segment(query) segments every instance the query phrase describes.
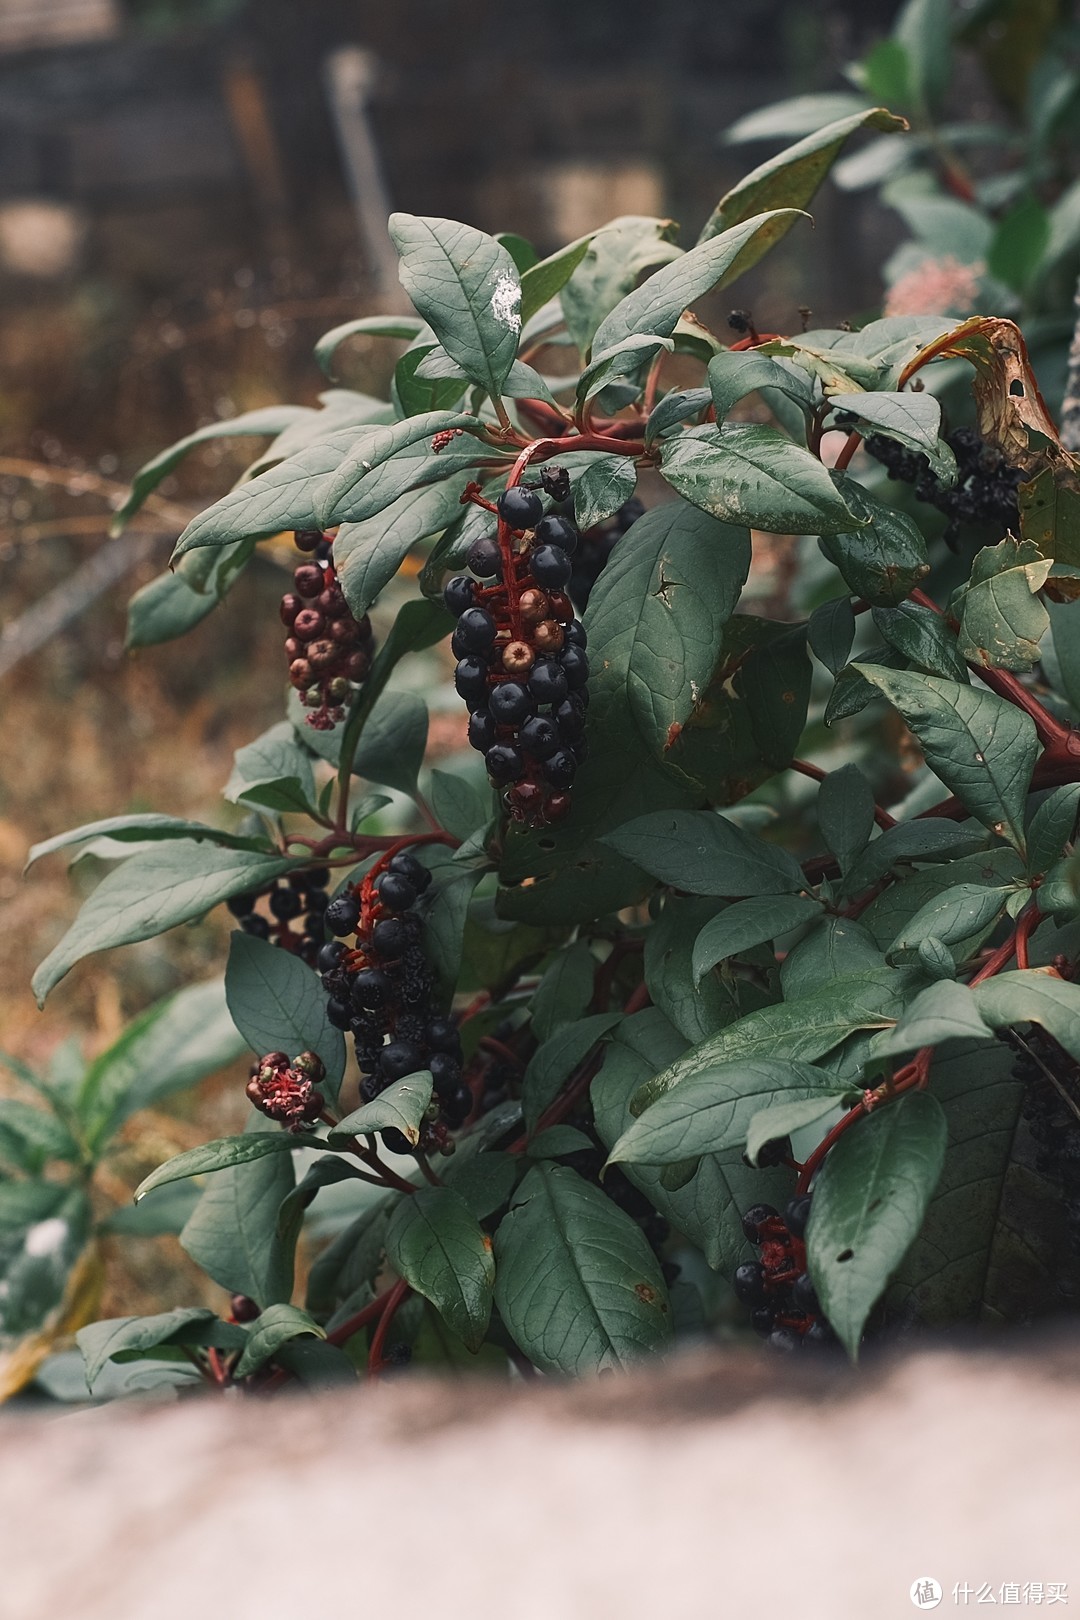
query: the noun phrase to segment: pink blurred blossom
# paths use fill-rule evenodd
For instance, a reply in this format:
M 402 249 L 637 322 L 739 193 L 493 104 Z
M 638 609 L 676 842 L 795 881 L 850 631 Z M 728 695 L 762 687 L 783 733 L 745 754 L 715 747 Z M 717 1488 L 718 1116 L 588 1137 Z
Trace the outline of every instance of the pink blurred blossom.
M 980 279 L 986 267 L 982 262 L 962 263 L 954 256 L 949 254 L 936 259 L 929 258 L 900 278 L 889 291 L 884 310 L 885 316 L 949 314 L 967 314 L 974 308 L 979 295 Z

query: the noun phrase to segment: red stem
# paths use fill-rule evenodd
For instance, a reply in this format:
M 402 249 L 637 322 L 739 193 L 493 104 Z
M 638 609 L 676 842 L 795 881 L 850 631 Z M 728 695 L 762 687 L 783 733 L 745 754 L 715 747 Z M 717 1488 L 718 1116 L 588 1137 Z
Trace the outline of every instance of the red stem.
M 838 471 L 846 470 L 863 436 L 858 432 L 853 430 L 849 435 L 833 466 L 833 470 Z
M 790 768 L 801 774 L 818 782 L 823 782 L 828 774 L 825 770 L 811 762 L 799 759 L 792 759 Z M 874 820 L 879 827 L 886 830 L 896 825 L 895 819 L 881 806 L 875 803 L 874 808 Z
M 368 1376 L 377 1376 L 383 1369 L 383 1351 L 390 1326 L 398 1309 L 410 1292 L 410 1285 L 403 1278 L 393 1286 L 385 1297 L 385 1305 L 380 1316 L 379 1322 L 372 1339 L 368 1363 Z

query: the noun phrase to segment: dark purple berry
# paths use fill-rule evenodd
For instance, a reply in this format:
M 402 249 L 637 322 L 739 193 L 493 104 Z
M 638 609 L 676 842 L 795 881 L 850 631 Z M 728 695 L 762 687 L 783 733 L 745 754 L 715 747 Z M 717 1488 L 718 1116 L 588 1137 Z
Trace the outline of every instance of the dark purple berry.
M 579 620 L 575 619 L 568 624 L 564 626 L 565 643 L 585 649 L 587 643 L 587 635 L 583 625 Z
M 533 757 L 539 760 L 547 760 L 560 748 L 562 740 L 560 730 L 551 718 L 537 715 L 527 720 L 520 730 L 518 737 L 519 745 Z
M 583 736 L 585 729 L 585 710 L 580 698 L 580 694 L 574 693 L 556 706 L 552 711 L 552 718 L 558 727 L 564 742 L 573 743 Z
M 324 914 L 325 925 L 333 935 L 342 936 L 355 932 L 360 915 L 360 903 L 351 892 L 346 891 L 338 896 L 329 903 Z
M 387 975 L 378 969 L 362 969 L 352 980 L 351 994 L 353 1006 L 358 1009 L 374 1009 L 383 1006 L 391 994 L 391 984 Z
M 479 709 L 470 714 L 468 726 L 468 739 L 471 746 L 478 751 L 484 752 L 495 743 L 497 735 L 496 723 L 489 711 Z
M 461 1042 L 458 1027 L 451 1018 L 435 1018 L 428 1023 L 426 1030 L 426 1045 L 434 1052 L 457 1054 L 461 1049 Z
M 502 560 L 498 542 L 492 538 L 484 538 L 474 542 L 467 555 L 467 564 L 471 571 L 482 579 L 498 577 L 501 572 Z
M 270 932 L 270 923 L 260 915 L 253 913 L 240 919 L 239 920 L 241 930 L 254 937 L 268 939 Z
M 517 682 L 505 682 L 494 687 L 490 693 L 489 706 L 491 716 L 497 725 L 513 725 L 525 719 L 534 710 L 534 701 L 525 687 Z
M 567 679 L 560 665 L 552 660 L 537 661 L 531 673 L 528 684 L 529 691 L 538 703 L 558 705 L 566 698 L 568 691 Z
M 497 626 L 494 618 L 485 608 L 472 607 L 464 611 L 459 618 L 455 634 L 466 652 L 480 653 L 485 652 L 494 644 L 497 634 Z
M 767 1336 L 766 1343 L 770 1349 L 786 1353 L 794 1352 L 800 1349 L 802 1341 L 799 1333 L 790 1328 L 784 1327 L 777 1327 Z
M 744 1214 L 742 1220 L 742 1229 L 745 1236 L 751 1243 L 760 1244 L 762 1240 L 761 1225 L 767 1220 L 775 1218 L 778 1213 L 775 1208 L 767 1204 L 762 1203 L 751 1207 Z
M 350 1008 L 343 1003 L 332 997 L 326 1003 L 326 1014 L 329 1022 L 335 1027 L 344 1031 L 350 1030 L 352 1015 Z
M 409 934 L 400 918 L 385 918 L 376 923 L 372 932 L 371 943 L 375 954 L 384 960 L 397 958 L 402 955 L 408 943 Z
M 810 1213 L 812 1201 L 810 1194 L 801 1194 L 792 1198 L 786 1207 L 784 1218 L 787 1227 L 792 1236 L 801 1238 L 805 1232 Z
M 510 745 L 497 743 L 486 752 L 485 761 L 489 775 L 498 783 L 510 783 L 519 780 L 524 770 L 524 762 L 518 750 Z
M 578 647 L 572 645 L 564 648 L 560 660 L 568 686 L 572 689 L 584 686 L 588 679 L 589 671 L 589 662 L 586 654 Z
M 775 1324 L 775 1312 L 772 1306 L 768 1305 L 756 1306 L 752 1311 L 750 1320 L 753 1330 L 762 1336 L 767 1336 L 772 1330 Z
M 475 656 L 461 658 L 456 667 L 455 674 L 455 687 L 458 693 L 468 704 L 479 706 L 486 698 L 488 689 L 487 668 L 483 660 Z
M 408 852 L 403 851 L 393 856 L 388 863 L 388 871 L 392 872 L 404 877 L 411 883 L 418 893 L 423 893 L 428 887 L 431 881 L 431 871 Z
M 576 526 L 564 517 L 554 514 L 543 518 L 535 527 L 535 539 L 538 546 L 552 546 L 572 556 L 577 549 L 580 537 Z
M 456 1056 L 446 1052 L 432 1051 L 429 1056 L 426 1065 L 432 1074 L 435 1090 L 441 1095 L 454 1091 L 461 1083 L 461 1066 Z
M 423 1067 L 422 1055 L 418 1047 L 410 1042 L 395 1040 L 384 1046 L 380 1054 L 380 1068 L 389 1080 L 398 1080 L 416 1072 Z
M 558 589 L 565 585 L 570 578 L 572 570 L 571 562 L 566 552 L 554 546 L 538 546 L 530 553 L 529 564 L 531 575 L 537 584 L 547 589 Z
M 500 518 L 512 529 L 523 530 L 533 528 L 543 515 L 543 505 L 539 497 L 530 491 L 519 487 L 514 487 L 506 490 L 498 497 L 497 506 Z
M 736 1267 L 733 1279 L 733 1285 L 736 1296 L 742 1303 L 750 1305 L 761 1305 L 767 1302 L 764 1267 L 758 1262 L 749 1262 Z
M 323 974 L 333 971 L 339 964 L 344 956 L 346 947 L 339 940 L 335 940 L 322 945 L 317 955 L 315 965 L 318 971 Z
M 792 1286 L 791 1293 L 792 1302 L 797 1310 L 812 1315 L 817 1315 L 820 1310 L 820 1304 L 811 1277 L 804 1271 L 795 1281 Z
M 275 888 L 271 893 L 269 899 L 269 908 L 272 914 L 280 920 L 287 920 L 297 916 L 305 907 L 300 895 L 290 888 Z
M 475 605 L 476 591 L 474 582 L 465 576 L 455 576 L 448 581 L 444 590 L 444 601 L 447 608 L 456 618 Z
M 568 749 L 560 748 L 543 763 L 543 773 L 546 780 L 555 788 L 566 789 L 571 786 L 578 768 L 578 762 L 574 754 Z
M 237 918 L 243 918 L 253 913 L 259 897 L 258 893 L 246 893 L 230 897 L 226 902 L 227 908 L 232 915 Z
M 395 872 L 388 871 L 378 880 L 378 891 L 380 900 L 387 909 L 393 912 L 404 912 L 415 904 L 417 897 L 416 887 L 406 878 Z

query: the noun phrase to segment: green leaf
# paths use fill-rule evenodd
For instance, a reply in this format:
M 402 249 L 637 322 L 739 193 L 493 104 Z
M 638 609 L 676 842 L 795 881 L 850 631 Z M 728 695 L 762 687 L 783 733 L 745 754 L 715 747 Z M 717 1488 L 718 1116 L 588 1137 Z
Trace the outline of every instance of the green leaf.
M 869 843 L 875 824 L 875 802 L 870 784 L 856 765 L 848 765 L 828 774 L 819 786 L 816 804 L 818 824 L 827 846 L 835 856 L 842 872 L 846 872 Z
M 684 421 L 698 416 L 709 407 L 712 397 L 709 388 L 691 388 L 671 391 L 660 400 L 647 419 L 644 435 L 644 442 L 647 448 L 661 434 Z
M 424 922 L 424 946 L 429 959 L 435 964 L 442 992 L 447 999 L 454 993 L 461 968 L 464 937 L 473 892 L 482 875 L 480 866 L 469 867 L 457 862 L 450 851 L 430 849 L 424 857 L 433 872 L 434 880 Z
M 514 361 L 522 325 L 520 280 L 514 262 L 504 247 L 482 231 L 454 221 L 399 212 L 392 214 L 387 226 L 400 258 L 399 277 L 406 292 L 445 348 L 471 379 L 494 397 L 498 395 Z
M 849 659 L 856 629 L 854 612 L 849 596 L 841 596 L 821 605 L 812 613 L 807 628 L 807 640 L 810 648 L 818 660 L 836 677 Z
M 894 24 L 893 39 L 906 53 L 910 76 L 911 90 L 920 109 L 931 114 L 938 109 L 949 85 L 952 61 L 952 26 L 950 0 L 907 0 Z
M 626 1161 L 666 1165 L 744 1145 L 750 1119 L 776 1095 L 787 1101 L 803 1101 L 826 1089 L 833 1098 L 837 1090 L 834 1079 L 823 1071 L 803 1062 L 743 1057 L 733 1061 L 713 1064 L 694 1073 L 651 1104 L 624 1132 L 609 1153 L 608 1164 Z
M 947 946 L 957 944 L 993 926 L 1004 912 L 1008 896 L 1015 890 L 960 883 L 954 885 L 929 901 L 904 926 L 889 947 L 889 960 L 906 961 L 925 939 L 934 939 Z
M 122 532 L 131 518 L 142 506 L 146 499 L 186 456 L 191 450 L 204 443 L 227 437 L 277 435 L 295 422 L 314 420 L 319 413 L 306 406 L 275 405 L 260 408 L 230 419 L 213 422 L 188 435 L 161 452 L 141 467 L 135 475 L 127 498 L 117 510 L 110 526 L 110 533 L 115 536 Z
M 486 824 L 490 817 L 490 798 L 487 804 L 471 781 L 451 771 L 432 768 L 430 782 L 430 796 L 433 810 L 438 823 L 462 842 Z
M 552 958 L 533 994 L 530 1011 L 532 1029 L 539 1043 L 547 1042 L 563 1025 L 572 1024 L 583 1016 L 592 998 L 597 962 L 586 940 L 578 940 Z
M 265 807 L 290 813 L 309 813 L 315 797 L 315 787 L 310 754 L 298 744 L 294 728 L 283 720 L 235 753 L 232 773 L 223 791 L 226 798 L 234 803 L 249 799 Z
M 591 1152 L 595 1149 L 592 1139 L 583 1131 L 573 1126 L 556 1124 L 544 1130 L 531 1139 L 527 1149 L 527 1156 L 533 1159 L 554 1159 L 582 1152 Z
M 540 1044 L 528 1063 L 522 1082 L 522 1099 L 526 1124 L 530 1132 L 566 1082 L 605 1034 L 619 1021 L 621 1013 L 599 1013 L 565 1026 Z
M 156 813 L 143 813 L 117 816 L 90 823 L 57 835 L 32 846 L 28 854 L 24 870 L 43 857 L 63 848 L 100 837 L 109 837 L 119 842 L 147 843 L 151 841 L 181 839 L 198 842 L 208 840 L 224 847 L 264 853 L 268 847 L 265 840 L 241 837 L 195 822 Z
M 1000 220 L 996 227 L 987 257 L 987 268 L 990 274 L 1018 293 L 1022 293 L 1038 272 L 1043 254 L 1050 241 L 1050 216 L 1036 196 L 1029 192 Z
M 755 993 L 750 986 L 712 976 L 703 984 L 694 984 L 690 971 L 694 941 L 702 926 L 717 911 L 718 901 L 704 897 L 667 895 L 661 910 L 645 934 L 644 977 L 653 1004 L 662 1010 L 682 1035 L 692 1042 L 700 1041 L 740 1015 L 742 999 Z
M 865 97 L 849 92 L 825 92 L 799 95 L 769 104 L 742 116 L 724 131 L 722 139 L 728 144 L 798 137 L 814 134 L 828 125 L 848 116 L 865 113 Z
M 750 393 L 762 389 L 774 389 L 784 394 L 805 410 L 812 408 L 813 398 L 808 379 L 797 367 L 751 351 L 728 351 L 716 355 L 709 363 L 708 379 L 717 421 L 721 422 L 736 403 Z
M 482 1230 L 463 1198 L 449 1187 L 421 1187 L 415 1195 L 400 1202 L 391 1217 L 386 1236 L 387 1260 L 410 1286 L 433 1304 L 449 1327 L 462 1338 L 470 1350 L 477 1351 L 484 1338 L 490 1318 L 495 1271 L 491 1240 Z
M 660 338 L 648 333 L 637 333 L 622 340 L 613 346 L 597 353 L 578 379 L 576 394 L 579 405 L 583 405 L 611 382 L 624 378 L 634 378 L 660 351 L 674 349 L 674 341 L 669 338 Z
M 559 294 L 588 252 L 595 233 L 589 233 L 544 259 L 523 269 L 521 280 L 521 321 L 526 324 L 546 304 Z
M 165 1162 L 142 1181 L 136 1189 L 134 1197 L 137 1203 L 155 1188 L 179 1180 L 243 1165 L 271 1154 L 290 1152 L 302 1146 L 323 1146 L 319 1138 L 303 1133 L 279 1132 L 254 1132 L 218 1139 L 189 1150 Z
M 538 262 L 538 254 L 532 242 L 516 233 L 508 232 L 496 232 L 495 239 L 511 256 L 520 274 L 524 273 Z
M 159 1001 L 127 1025 L 119 1038 L 89 1064 L 76 1098 L 76 1108 L 91 1147 L 97 1147 L 124 1119 L 172 1094 L 193 1085 L 239 1058 L 246 1046 L 227 1009 L 223 980 L 216 978 L 204 983 L 197 983 Z
M 406 418 L 441 409 L 452 410 L 460 404 L 468 383 L 466 376 L 440 345 L 432 343 L 418 343 L 403 355 L 395 368 L 392 389 L 392 396 L 399 416 Z
M 433 1082 L 429 1071 L 421 1070 L 391 1084 L 373 1100 L 345 1117 L 330 1131 L 329 1140 L 333 1145 L 347 1145 L 354 1137 L 394 1128 L 400 1131 L 413 1147 L 419 1142 L 420 1128 L 432 1096 Z
M 336 1098 L 345 1066 L 345 1039 L 343 1033 L 329 1022 L 326 1011 L 327 1000 L 319 976 L 296 955 L 237 929 L 232 933 L 225 977 L 225 991 L 230 1017 L 256 1057 L 282 1049 L 292 1058 L 307 1050 L 321 1057 L 327 1073 L 322 1086 L 328 1098 Z
M 881 666 L 855 663 L 852 667 L 885 694 L 918 737 L 928 765 L 979 821 L 1023 851 L 1024 808 L 1039 744 L 1032 719 L 1010 703 L 989 692 L 932 677 L 886 669 Z
M 1080 809 L 1080 784 L 1073 783 L 1054 789 L 1035 810 L 1027 827 L 1028 869 L 1031 875 L 1042 875 L 1062 856 L 1066 844 L 1074 841 Z
M 271 1359 L 282 1345 L 301 1336 L 313 1336 L 319 1339 L 325 1339 L 325 1330 L 305 1311 L 291 1304 L 281 1303 L 268 1306 L 251 1326 L 246 1344 L 234 1371 L 234 1377 L 240 1379 L 249 1376 Z
M 871 612 L 874 624 L 886 642 L 926 673 L 969 684 L 968 671 L 953 631 L 942 614 L 910 602 L 903 602 L 894 607 L 874 607 Z
M 940 439 L 941 419 L 941 403 L 934 395 L 926 391 L 881 391 L 831 394 L 829 402 L 834 412 L 855 416 L 861 433 L 883 435 L 928 457 L 936 474 L 949 484 L 956 480 L 956 462 L 950 448 Z
M 163 573 L 140 588 L 129 600 L 125 648 L 129 651 L 160 644 L 186 634 L 211 613 L 225 597 L 252 557 L 256 541 L 245 539 L 213 550 L 191 553 L 181 559 L 174 570 Z
M 738 1059 L 752 1060 L 780 1058 L 809 1064 L 824 1056 L 858 1029 L 887 1029 L 901 1014 L 908 981 L 903 973 L 888 968 L 855 974 L 817 989 L 813 993 L 753 1011 L 683 1055 L 639 1089 L 631 1101 L 631 1111 L 638 1116 L 667 1093 L 697 1075 Z
M 580 530 L 584 531 L 602 522 L 614 513 L 633 496 L 637 479 L 637 472 L 632 459 L 625 455 L 612 454 L 597 457 L 583 471 L 573 485 L 574 516 Z
M 388 691 L 383 694 L 368 717 L 362 731 L 354 762 L 354 772 L 367 780 L 391 787 L 410 795 L 414 793 L 427 742 L 428 717 L 426 704 L 420 696 L 409 691 Z
M 635 287 L 643 272 L 681 257 L 683 252 L 672 240 L 677 229 L 673 221 L 639 216 L 621 216 L 595 233 L 580 263 L 561 291 L 560 301 L 570 335 L 582 355 L 587 354 L 598 326 L 623 297 Z
M 780 969 L 780 982 L 785 1001 L 806 997 L 851 975 L 859 975 L 885 968 L 885 958 L 870 930 L 858 921 L 847 917 L 824 915 L 787 953 Z
M 927 820 L 899 823 L 868 844 L 845 879 L 844 893 L 855 893 L 870 888 L 898 864 L 911 861 L 946 862 L 968 855 L 985 846 L 985 835 L 943 821 Z
M 334 557 L 348 605 L 357 618 L 367 612 L 387 583 L 394 577 L 411 549 L 422 539 L 442 531 L 460 514 L 460 496 L 465 483 L 464 478 L 445 480 L 408 491 L 374 516 L 359 522 L 342 524 L 334 541 Z
M 964 984 L 942 981 L 929 986 L 913 999 L 894 1029 L 874 1040 L 874 1056 L 893 1056 L 927 1046 L 936 1046 L 953 1039 L 991 1039 L 993 1032 L 980 1013 L 974 993 Z
M 240 485 L 199 514 L 182 533 L 171 558 L 172 564 L 191 550 L 206 546 L 219 546 L 266 537 L 285 529 L 321 527 L 315 503 L 321 484 L 340 466 L 360 436 L 375 430 L 342 427 L 319 438 Z
M 567 1168 L 543 1162 L 528 1172 L 494 1237 L 497 1266 L 495 1296 L 500 1316 L 520 1349 L 544 1372 L 572 1374 L 622 1368 L 663 1347 L 671 1337 L 670 1308 L 658 1263 L 636 1224 L 600 1192 Z
M 35 972 L 31 985 L 40 1006 L 53 986 L 87 954 L 154 937 L 179 924 L 202 916 L 213 906 L 235 894 L 256 890 L 306 863 L 301 861 L 181 840 L 138 853 L 107 874 L 82 907 L 74 923 Z
M 0 1354 L 19 1353 L 17 1341 L 30 1335 L 56 1329 L 75 1268 L 91 1234 L 91 1212 L 87 1196 L 81 1188 L 49 1187 L 47 1203 L 42 1182 L 16 1183 L 12 1190 L 22 1204 L 21 1219 L 0 1220 Z M 18 1216 L 17 1206 L 8 1213 Z
M 199 1188 L 189 1181 L 172 1184 L 145 1199 L 137 1206 L 126 1206 L 113 1210 L 102 1223 L 102 1230 L 112 1235 L 142 1237 L 177 1236 L 191 1215 L 201 1196 Z
M 791 895 L 768 895 L 744 899 L 727 907 L 704 925 L 694 941 L 692 960 L 693 981 L 695 985 L 718 963 L 777 937 L 821 915 L 821 902 L 808 897 Z
M 839 570 L 850 591 L 876 604 L 890 606 L 904 599 L 930 573 L 926 542 L 914 523 L 906 514 L 873 499 L 851 478 L 833 473 L 833 478 L 850 510 L 863 525 L 850 531 L 831 531 L 821 536 L 822 549 Z
M 660 812 L 636 818 L 601 839 L 663 883 L 690 893 L 731 896 L 794 893 L 806 886 L 800 865 L 785 851 L 756 837 L 723 816 L 710 812 Z
M 839 1112 L 844 1099 L 851 1096 L 851 1092 L 835 1087 L 819 1095 L 792 1101 L 781 1100 L 757 1111 L 750 1119 L 746 1127 L 745 1155 L 756 1166 L 761 1149 L 770 1141 L 781 1141 L 793 1132 L 825 1119 L 834 1112 Z
M 105 1365 L 115 1356 L 152 1350 L 179 1342 L 177 1335 L 191 1326 L 216 1320 L 214 1312 L 207 1308 L 189 1307 L 145 1317 L 131 1316 L 98 1321 L 80 1329 L 76 1335 L 76 1342 L 84 1358 L 87 1389 L 91 1391 Z
M 729 526 L 678 500 L 659 506 L 638 519 L 621 538 L 602 577 L 605 592 L 590 612 L 590 625 L 601 608 L 619 627 L 618 638 L 605 641 L 603 657 L 622 673 L 627 707 L 642 741 L 653 756 L 661 756 L 689 716 L 716 668 L 725 626 L 737 602 L 750 568 L 751 546 L 746 528 Z
M 686 430 L 663 443 L 661 470 L 668 482 L 687 500 L 725 521 L 775 533 L 846 533 L 861 521 L 838 492 L 829 473 L 818 460 L 776 429 L 758 425 L 728 425 L 722 428 L 706 425 Z
M 260 1156 L 237 1161 L 212 1176 L 179 1239 L 188 1255 L 221 1287 L 254 1299 L 262 1308 L 289 1300 L 292 1289 L 295 1228 L 288 1236 L 278 1233 L 278 1216 L 283 1204 L 295 1188 L 293 1156 L 285 1148 L 320 1145 L 315 1138 L 279 1132 L 270 1137 L 258 1130 L 261 1116 L 253 1115 L 247 1140 L 279 1143 Z
M 352 448 L 319 483 L 316 499 L 320 527 L 359 522 L 381 513 L 404 494 L 420 486 L 439 483 L 465 467 L 472 467 L 484 453 L 471 431 L 481 427 L 477 418 L 460 412 L 434 410 L 391 425 L 372 427 L 355 436 Z M 455 437 L 436 452 L 431 443 L 435 433 L 455 433 Z
M 704 241 L 764 210 L 779 207 L 801 210 L 806 208 L 851 135 L 864 126 L 887 133 L 907 129 L 905 121 L 881 107 L 859 109 L 817 128 L 795 144 L 755 168 L 723 197 L 702 229 L 699 241 Z M 790 130 L 776 129 L 776 134 L 787 134 Z M 727 139 L 748 137 L 733 137 L 730 130 Z
M 998 545 L 985 547 L 975 555 L 968 582 L 953 597 L 949 610 L 960 618 L 959 643 L 961 653 L 972 665 L 1027 672 L 1038 661 L 1040 643 L 1050 625 L 1049 615 L 1036 593 L 1045 585 L 1053 563 L 1029 540 L 1018 541 L 1009 534 Z
M 0 1159 L 32 1176 L 38 1176 L 51 1160 L 76 1160 L 79 1156 L 79 1148 L 61 1119 L 40 1107 L 7 1097 L 0 1097 Z
M 1044 970 L 1031 969 L 1003 973 L 975 987 L 973 992 L 979 1013 L 993 1029 L 1013 1027 L 1029 1022 L 1038 1024 L 1080 1062 L 1080 986 L 1057 978 Z
M 779 209 L 754 216 L 712 237 L 657 271 L 627 296 L 600 322 L 593 339 L 593 351 L 598 354 L 636 333 L 653 333 L 662 336 L 670 336 L 684 311 L 703 294 L 727 285 L 757 262 L 784 235 L 798 216 L 797 210 Z
M 423 322 L 414 316 L 367 316 L 338 325 L 323 335 L 315 346 L 314 357 L 321 370 L 333 380 L 334 374 L 333 366 L 337 351 L 344 342 L 356 335 L 378 336 L 410 342 L 415 340 L 423 330 Z
M 806 1238 L 809 1267 L 824 1313 L 854 1360 L 868 1315 L 917 1235 L 944 1163 L 947 1127 L 940 1104 L 926 1092 L 911 1092 L 864 1118 L 842 1136 L 827 1155 L 817 1181 Z

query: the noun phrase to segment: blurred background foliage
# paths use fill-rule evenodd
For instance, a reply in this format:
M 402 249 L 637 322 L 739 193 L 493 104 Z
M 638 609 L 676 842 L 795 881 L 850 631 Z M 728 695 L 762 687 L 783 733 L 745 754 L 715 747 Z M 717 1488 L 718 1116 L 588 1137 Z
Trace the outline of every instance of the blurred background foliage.
M 1080 32 L 1070 0 L 820 0 L 752 0 L 733 8 L 708 0 L 497 6 L 494 0 L 395 0 L 0 0 L 0 682 L 0 747 L 0 1046 L 42 1073 L 75 1030 L 88 1056 L 105 1050 L 149 1003 L 219 968 L 227 924 L 219 916 L 125 952 L 121 978 L 108 956 L 85 966 L 42 1016 L 28 994 L 30 971 L 60 935 L 94 858 L 67 874 L 54 862 L 28 887 L 19 874 L 29 844 L 76 823 L 130 809 L 207 816 L 229 772 L 233 750 L 276 717 L 282 676 L 277 553 L 267 545 L 225 607 L 182 643 L 128 656 L 123 617 L 129 592 L 161 569 L 185 517 L 238 476 L 251 445 L 217 441 L 190 456 L 120 543 L 105 540 L 128 476 L 156 449 L 200 425 L 282 399 L 314 404 L 322 384 L 310 348 L 323 330 L 394 296 L 371 238 L 371 211 L 387 205 L 524 234 L 543 252 L 620 213 L 678 218 L 689 244 L 721 195 L 748 169 L 827 120 L 875 103 L 906 114 L 912 135 L 854 141 L 814 202 L 814 234 L 797 235 L 740 283 L 737 296 L 762 330 L 789 332 L 906 311 L 1010 314 L 1023 324 L 1051 409 L 1060 401 L 1080 250 Z M 202 1123 L 218 1135 L 243 1117 L 241 1089 L 210 1080 L 156 1112 L 152 1143 L 122 1161 L 130 1181 Z M 814 559 L 767 537 L 752 582 L 764 613 L 801 619 L 816 602 Z M 115 1283 L 102 1313 L 148 1310 L 179 1291 L 170 1268 L 188 1265 L 170 1238 L 149 1238 L 146 1264 Z M 433 752 L 450 756 L 464 745 L 461 720 L 436 655 L 418 678 L 433 693 Z M 396 351 L 375 340 L 350 347 L 346 383 L 383 392 Z M 701 311 L 723 332 L 727 301 Z M 364 82 L 350 102 L 348 68 Z

